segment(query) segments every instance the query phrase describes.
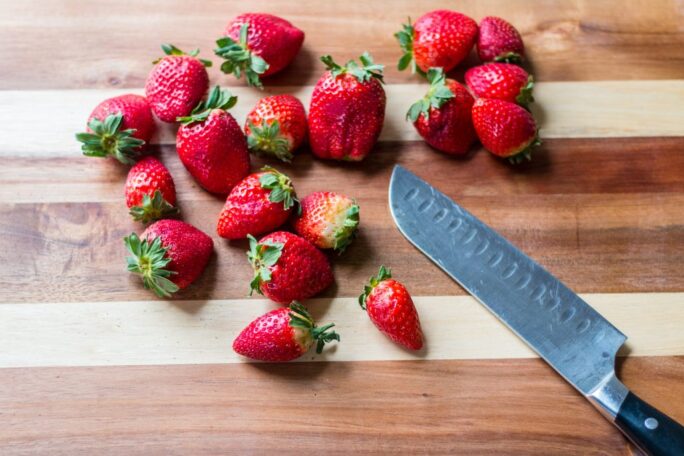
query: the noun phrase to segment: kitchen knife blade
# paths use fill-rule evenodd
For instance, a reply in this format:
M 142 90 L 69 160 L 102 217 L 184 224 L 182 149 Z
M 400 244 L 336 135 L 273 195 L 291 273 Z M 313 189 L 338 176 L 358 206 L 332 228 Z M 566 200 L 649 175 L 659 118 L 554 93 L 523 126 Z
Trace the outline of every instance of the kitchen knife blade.
M 542 267 L 486 225 L 446 196 L 401 166 L 396 166 L 391 177 L 389 192 L 390 210 L 399 229 L 406 238 L 493 313 L 612 421 L 640 447 L 652 455 L 684 455 L 684 427 L 639 399 L 617 379 L 614 368 L 616 353 L 627 337 L 582 299 Z

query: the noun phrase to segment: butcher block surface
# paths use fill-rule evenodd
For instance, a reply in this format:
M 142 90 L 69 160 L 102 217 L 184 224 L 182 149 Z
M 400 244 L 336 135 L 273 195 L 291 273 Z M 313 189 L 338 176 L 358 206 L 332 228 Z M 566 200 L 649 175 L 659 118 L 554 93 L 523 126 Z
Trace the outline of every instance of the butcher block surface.
M 400 164 L 421 176 L 500 232 L 590 302 L 629 337 L 617 364 L 618 375 L 631 390 L 680 422 L 684 422 L 684 53 L 684 6 L 678 1 L 358 1 L 332 2 L 310 1 L 1 1 L 0 25 L 0 347 L 0 455 L 325 453 L 330 454 L 457 454 L 620 455 L 640 453 L 578 393 L 399 234 L 387 209 L 387 186 L 393 165 Z M 96 102 L 118 93 L 140 93 L 160 43 L 170 42 L 183 49 L 199 48 L 210 59 L 214 42 L 232 16 L 254 10 L 280 15 L 306 31 L 302 53 L 285 72 L 265 81 L 267 93 L 295 93 L 306 103 L 323 67 L 317 57 L 329 53 L 342 62 L 368 51 L 385 66 L 388 114 L 380 142 L 363 163 L 333 163 L 314 160 L 306 148 L 288 165 L 276 165 L 292 177 L 299 195 L 322 189 L 354 195 L 362 209 L 360 235 L 343 255 L 331 255 L 337 283 L 308 304 L 316 318 L 337 321 L 342 340 L 322 355 L 309 354 L 299 362 L 279 365 L 244 362 L 229 346 L 242 325 L 275 305 L 259 297 L 246 298 L 251 271 L 245 257 L 246 242 L 228 242 L 215 235 L 216 218 L 224 201 L 201 190 L 176 158 L 173 126 L 162 125 L 150 148 L 174 174 L 183 218 L 214 237 L 215 253 L 204 276 L 170 301 L 158 300 L 125 271 L 123 237 L 142 228 L 128 217 L 122 193 L 127 168 L 114 162 L 83 157 L 74 138 Z M 539 82 L 535 112 L 544 142 L 529 162 L 514 168 L 478 147 L 465 158 L 453 159 L 428 148 L 403 119 L 406 108 L 427 89 L 424 81 L 395 69 L 401 51 L 392 35 L 406 19 L 437 8 L 456 9 L 478 20 L 490 14 L 504 17 L 519 28 L 527 46 L 530 70 Z M 381 264 L 388 265 L 413 295 L 425 329 L 427 348 L 414 355 L 398 348 L 377 333 L 354 300 Z M 239 98 L 234 114 L 240 122 L 261 93 L 218 71 L 215 57 L 211 83 L 229 87 Z M 473 55 L 452 76 L 478 61 Z M 267 162 L 255 158 L 253 170 Z

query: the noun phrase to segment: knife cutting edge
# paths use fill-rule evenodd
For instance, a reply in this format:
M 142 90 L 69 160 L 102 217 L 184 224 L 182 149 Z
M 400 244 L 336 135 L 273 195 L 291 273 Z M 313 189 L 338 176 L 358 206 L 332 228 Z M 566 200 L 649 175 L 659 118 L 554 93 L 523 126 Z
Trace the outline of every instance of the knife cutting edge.
M 396 165 L 390 181 L 389 200 L 391 213 L 400 231 L 406 238 L 493 313 L 593 404 L 643 451 L 654 456 L 684 456 L 684 427 L 633 394 L 618 379 L 615 372 L 615 357 L 627 337 L 576 294 L 538 264 L 485 224 L 433 187 L 404 168 Z

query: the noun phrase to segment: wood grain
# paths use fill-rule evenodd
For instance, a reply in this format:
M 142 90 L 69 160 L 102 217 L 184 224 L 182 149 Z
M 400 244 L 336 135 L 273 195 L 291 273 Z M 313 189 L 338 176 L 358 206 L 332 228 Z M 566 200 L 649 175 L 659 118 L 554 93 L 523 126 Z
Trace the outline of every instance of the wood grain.
M 662 81 L 628 81 L 542 82 L 535 85 L 535 100 L 532 109 L 540 127 L 541 138 L 642 137 L 684 136 L 684 114 L 680 108 L 684 103 L 684 81 L 666 80 Z M 131 91 L 113 90 L 59 90 L 55 91 L 0 91 L 0 123 L 10 131 L 21 131 L 36 121 L 35 105 L 41 105 L 41 116 L 48 119 L 41 128 L 31 128 L 30 141 L 23 135 L 8 135 L 0 146 L 0 155 L 44 157 L 71 156 L 79 153 L 80 147 L 73 134 L 84 130 L 86 121 L 92 109 L 104 99 Z M 424 96 L 426 89 L 425 85 L 405 84 L 390 84 L 385 86 L 387 97 L 386 117 L 379 141 L 411 141 L 422 140 L 411 123 L 407 121 L 405 115 L 412 103 Z M 230 89 L 238 96 L 238 104 L 230 111 L 242 126 L 249 111 L 264 94 L 289 93 L 299 97 L 308 108 L 312 86 L 271 88 L 264 92 L 242 87 Z M 176 144 L 176 126 L 158 122 L 157 134 L 152 140 L 152 144 Z M 139 93 L 144 93 L 142 89 L 134 89 Z
M 396 0 L 388 7 L 385 3 L 359 0 L 340 2 L 261 0 L 257 9 L 280 15 L 292 21 L 306 32 L 305 47 L 289 69 L 268 81 L 268 85 L 312 85 L 324 70 L 317 57 L 329 53 L 341 62 L 356 57 L 367 49 L 387 67 L 387 82 L 418 82 L 417 78 L 395 70 L 400 50 L 393 35 L 408 16 L 415 18 L 430 10 L 441 8 L 457 9 L 478 20 L 486 15 L 498 15 L 511 21 L 522 33 L 535 75 L 539 81 L 566 80 L 658 79 L 680 78 L 684 72 L 684 36 L 682 25 L 684 10 L 677 0 L 632 0 L 620 3 L 618 15 L 614 2 L 585 0 L 539 1 L 532 7 L 522 0 L 466 0 L 456 3 L 445 0 Z M 166 1 L 162 9 L 156 1 L 81 2 L 77 0 L 3 1 L 0 5 L 3 12 L 0 23 L 0 61 L 12 63 L 12 70 L 0 77 L 0 89 L 37 89 L 142 87 L 152 61 L 159 56 L 161 42 L 172 42 L 185 49 L 200 47 L 205 58 L 212 56 L 213 43 L 233 16 L 256 8 L 250 2 L 215 0 L 202 2 L 202 7 L 180 0 Z M 224 84 L 245 84 L 220 74 L 216 64 L 211 72 L 212 78 Z M 477 60 L 472 57 L 466 63 L 472 66 Z
M 538 360 L 505 360 L 497 361 L 434 361 L 335 363 L 303 363 L 292 365 L 218 365 L 88 368 L 0 369 L 0 383 L 9 387 L 0 389 L 0 416 L 4 417 L 0 432 L 0 448 L 4 456 L 46 453 L 53 455 L 114 454 L 289 454 L 324 451 L 329 454 L 426 454 L 625 455 L 631 453 L 623 436 L 545 364 Z M 680 421 L 684 419 L 683 357 L 626 358 L 619 371 L 622 378 L 635 392 Z
M 355 296 L 381 263 L 392 267 L 416 295 L 458 295 L 464 292 L 408 243 L 393 225 L 386 203 L 386 191 L 393 163 L 400 163 L 424 177 L 495 228 L 578 292 L 663 292 L 684 291 L 681 267 L 684 256 L 684 179 L 682 175 L 684 139 L 638 140 L 549 140 L 532 163 L 512 168 L 481 151 L 466 160 L 455 160 L 432 151 L 422 143 L 383 143 L 362 167 L 323 162 L 302 154 L 293 165 L 281 167 L 292 175 L 300 195 L 323 189 L 348 193 L 357 198 L 361 206 L 362 234 L 344 255 L 333 258 L 338 283 L 323 296 Z M 111 162 L 81 157 L 69 161 L 12 159 L 4 162 L 0 209 L 0 262 L 13 265 L 0 276 L 0 302 L 59 302 L 113 300 L 143 300 L 151 297 L 122 266 L 125 252 L 121 238 L 141 228 L 130 220 L 120 195 L 125 169 Z M 216 219 L 224 201 L 200 190 L 181 166 L 173 148 L 162 147 L 159 152 L 176 178 L 184 218 L 214 236 L 217 252 L 202 279 L 179 295 L 181 299 L 232 299 L 244 297 L 252 272 L 245 258 L 246 242 L 225 242 L 214 234 Z
M 139 365 L 237 363 L 247 361 L 232 351 L 231 343 L 247 323 L 277 306 L 264 298 L 214 301 L 40 303 L 0 304 L 0 367 L 17 367 Z M 418 353 L 409 352 L 392 343 L 375 329 L 354 298 L 316 299 L 305 302 L 319 323 L 333 322 L 343 341 L 328 347 L 320 356 L 311 352 L 300 361 L 349 361 L 530 358 L 537 355 L 470 296 L 414 297 L 426 339 L 426 347 Z M 684 293 L 629 293 L 625 294 L 587 294 L 582 297 L 602 315 L 631 338 L 620 353 L 635 356 L 684 355 L 684 336 L 680 323 L 684 318 Z M 569 321 L 565 326 L 578 324 Z

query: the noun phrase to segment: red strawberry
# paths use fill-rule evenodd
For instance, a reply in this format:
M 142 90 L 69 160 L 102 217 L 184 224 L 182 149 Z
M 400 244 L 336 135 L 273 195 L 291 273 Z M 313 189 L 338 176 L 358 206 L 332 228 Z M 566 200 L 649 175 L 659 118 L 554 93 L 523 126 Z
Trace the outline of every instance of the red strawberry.
M 361 307 L 366 310 L 371 320 L 377 328 L 394 342 L 412 350 L 420 350 L 423 346 L 423 336 L 418 315 L 411 297 L 406 289 L 402 284 L 391 278 L 391 271 L 381 265 L 378 275 L 370 279 L 370 284 L 365 286 L 364 293 L 360 295 L 359 300 Z
M 126 203 L 134 220 L 145 223 L 178 214 L 178 209 L 174 206 L 176 202 L 176 193 L 173 178 L 165 166 L 157 159 L 153 157 L 146 157 L 141 160 L 129 170 L 125 186 Z
M 201 231 L 191 225 L 178 220 L 170 219 L 163 219 L 149 226 L 139 238 L 134 232 L 123 240 L 131 256 L 127 257 L 128 271 L 141 275 L 145 289 L 150 289 L 160 297 L 167 297 L 179 290 L 187 287 L 199 277 L 205 269 L 213 250 L 213 242 L 211 238 Z
M 155 128 L 154 122 L 148 101 L 143 96 L 132 94 L 126 94 L 104 100 L 98 105 L 89 116 L 87 132 L 77 134 L 76 139 L 84 144 L 81 147 L 84 155 L 94 157 L 103 157 L 112 156 L 123 163 L 133 165 L 140 152 L 141 146 L 149 142 Z
M 472 122 L 471 111 L 474 100 L 465 87 L 453 80 L 446 78 L 441 68 L 431 68 L 426 75 L 431 85 L 424 98 L 413 104 L 407 113 L 407 117 L 413 122 L 416 129 L 429 145 L 447 154 L 460 155 L 467 153 L 469 149 L 476 139 L 476 135 Z
M 195 50 L 187 54 L 172 45 L 165 44 L 161 47 L 167 55 L 155 61 L 155 65 L 147 79 L 145 89 L 148 100 L 156 116 L 161 120 L 168 123 L 175 122 L 178 117 L 187 116 L 203 97 L 208 89 L 209 83 L 208 75 L 205 67 L 211 67 L 211 61 L 196 58 L 200 50 Z
M 465 79 L 466 83 L 476 97 L 497 99 L 519 104 L 525 106 L 534 101 L 532 93 L 534 83 L 532 75 L 530 75 L 523 69 L 517 65 L 505 63 L 491 63 L 470 68 L 465 74 Z
M 399 70 L 403 70 L 410 66 L 413 73 L 419 72 L 424 74 L 432 67 L 442 67 L 446 73 L 459 64 L 466 58 L 474 44 L 478 31 L 477 23 L 469 17 L 458 12 L 447 10 L 436 10 L 425 14 L 412 25 L 409 18 L 408 24 L 403 24 L 403 29 L 395 34 L 404 53 L 400 59 L 398 65 Z
M 371 150 L 377 140 L 383 125 L 386 101 L 386 96 L 381 84 L 383 66 L 375 64 L 367 52 L 360 57 L 362 68 L 352 60 L 343 67 L 336 64 L 329 55 L 321 58 L 328 69 L 315 85 L 309 111 L 309 134 L 312 153 L 320 158 L 353 161 L 362 160 Z
M 262 87 L 260 76 L 268 76 L 276 73 L 288 66 L 298 53 L 304 40 L 304 32 L 282 18 L 273 15 L 260 13 L 247 13 L 239 16 L 229 23 L 225 31 L 226 36 L 217 40 L 216 55 L 227 60 L 220 67 L 224 73 L 233 74 L 239 79 L 244 71 L 248 85 Z
M 339 341 L 340 337 L 335 331 L 329 332 L 327 331 L 335 325 L 331 323 L 319 328 L 305 307 L 294 301 L 289 308 L 285 307 L 273 310 L 259 317 L 250 323 L 238 336 L 233 343 L 233 350 L 240 355 L 256 360 L 272 362 L 281 362 L 290 361 L 305 355 L 316 342 L 316 352 L 321 353 L 325 344 L 334 340 Z
M 306 113 L 303 105 L 297 98 L 291 95 L 275 95 L 260 99 L 253 110 L 247 116 L 246 124 L 244 128 L 250 150 L 257 153 L 275 157 L 283 161 L 289 162 L 293 157 L 292 152 L 300 146 L 305 138 L 307 129 Z
M 525 55 L 524 46 L 520 33 L 508 22 L 503 19 L 489 16 L 482 19 L 479 26 L 479 35 L 477 41 L 477 49 L 479 57 L 483 62 L 496 61 L 515 63 L 522 61 Z
M 254 269 L 254 276 L 251 284 L 251 292 L 256 291 L 276 302 L 284 304 L 297 300 L 302 300 L 312 297 L 332 284 L 334 277 L 329 263 L 325 255 L 305 239 L 288 232 L 278 231 L 263 237 L 258 243 L 254 237 L 249 236 L 250 248 L 247 255 Z
M 244 134 L 232 115 L 226 111 L 236 104 L 237 99 L 228 91 L 216 86 L 211 92 L 207 100 L 199 103 L 190 116 L 179 118 L 181 125 L 177 133 L 177 150 L 180 160 L 202 187 L 211 193 L 226 194 L 249 173 L 250 161 Z
M 359 222 L 359 207 L 353 199 L 338 193 L 330 192 L 315 192 L 304 198 L 301 202 L 301 214 L 293 222 L 293 226 L 296 232 L 305 239 L 321 249 L 328 249 L 332 248 L 341 252 L 350 244 L 356 233 Z
M 484 147 L 495 155 L 508 158 L 512 163 L 518 163 L 524 159 L 530 159 L 531 149 L 541 143 L 538 137 L 536 123 L 530 112 L 515 104 L 506 101 L 481 98 L 475 101 L 472 110 L 473 123 L 478 136 Z
M 262 172 L 249 175 L 231 190 L 224 207 L 219 217 L 217 231 L 219 236 L 230 239 L 236 239 L 245 238 L 248 234 L 257 235 L 272 231 L 286 222 L 289 217 L 293 207 L 298 203 L 292 183 L 289 177 L 268 166 L 263 168 Z

